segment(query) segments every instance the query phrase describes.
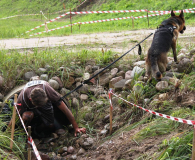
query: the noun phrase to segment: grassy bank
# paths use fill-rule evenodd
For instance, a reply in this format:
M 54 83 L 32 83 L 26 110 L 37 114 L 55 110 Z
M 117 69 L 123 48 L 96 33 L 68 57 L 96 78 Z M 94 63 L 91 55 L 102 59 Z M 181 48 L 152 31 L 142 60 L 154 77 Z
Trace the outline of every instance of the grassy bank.
M 1 38 L 29 37 L 29 35 L 39 32 L 45 31 L 45 26 L 41 27 L 29 33 L 25 34 L 25 32 L 38 26 L 45 23 L 45 21 L 51 20 L 69 11 L 70 7 L 74 11 L 76 11 L 76 6 L 80 5 L 80 1 L 76 0 L 72 1 L 62 1 L 58 2 L 54 1 L 26 1 L 24 2 L 20 0 L 13 2 L 13 5 L 11 0 L 7 1 L 3 0 L 0 3 L 1 8 L 0 18 L 16 15 L 29 14 L 35 13 L 40 15 L 18 16 L 13 18 L 4 19 L 0 19 L 1 22 L 0 31 Z M 114 32 L 124 30 L 129 30 L 146 28 L 150 28 L 155 29 L 162 21 L 171 15 L 162 15 L 160 16 L 149 17 L 149 19 L 145 18 L 134 19 L 134 21 L 131 19 L 118 20 L 106 22 L 95 23 L 89 24 L 75 25 L 72 29 L 72 33 L 70 27 L 68 27 L 39 35 L 34 36 L 62 36 L 71 34 L 89 33 L 100 32 Z M 88 1 L 86 2 L 78 8 L 78 11 L 99 11 L 122 10 L 135 10 L 146 9 L 150 11 L 175 10 L 187 9 L 192 8 L 195 6 L 192 2 L 192 0 L 182 1 L 171 0 L 165 1 L 156 0 L 151 2 L 150 0 L 144 1 L 143 0 L 139 1 L 115 0 L 114 2 L 110 0 L 104 1 L 98 0 L 100 1 Z M 48 30 L 52 29 L 65 26 L 71 23 L 95 21 L 99 20 L 103 20 L 116 18 L 129 17 L 133 16 L 134 17 L 142 16 L 148 14 L 145 12 L 136 12 L 132 13 L 113 13 L 105 14 L 107 13 L 74 15 L 70 23 L 70 15 L 68 15 L 55 21 L 51 23 L 47 24 Z M 194 13 L 185 13 L 186 25 L 194 25 Z M 41 15 L 39 11 L 43 11 L 44 15 Z M 58 13 L 54 13 L 58 11 L 62 11 Z

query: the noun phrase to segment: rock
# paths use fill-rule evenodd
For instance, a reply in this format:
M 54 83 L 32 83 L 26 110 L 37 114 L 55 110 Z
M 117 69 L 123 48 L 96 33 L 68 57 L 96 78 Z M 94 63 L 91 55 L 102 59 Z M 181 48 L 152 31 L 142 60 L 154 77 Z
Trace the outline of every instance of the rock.
M 72 100 L 72 104 L 71 104 L 73 108 L 79 108 L 79 100 L 77 98 L 73 98 Z
M 125 70 L 132 70 L 132 67 L 130 65 L 124 64 L 120 64 L 118 68 L 120 70 L 118 71 Z
M 36 76 L 37 76 L 36 73 L 35 73 L 32 71 L 28 72 L 27 71 L 24 75 L 24 79 L 28 81 L 29 81 L 31 77 Z
M 183 47 L 180 51 L 180 53 L 184 53 L 184 54 L 188 52 L 188 50 L 184 48 Z
M 67 134 L 65 133 L 67 132 L 63 129 L 58 129 L 57 131 L 56 129 L 56 134 L 59 135 Z
M 165 81 L 169 82 L 169 81 L 171 77 L 164 76 L 166 77 L 162 77 L 161 80 L 161 81 Z
M 93 113 L 91 112 L 87 113 L 86 113 L 84 117 L 84 120 L 87 121 L 93 121 L 94 117 L 93 118 Z
M 158 91 L 167 90 L 168 88 L 168 82 L 166 81 L 161 81 L 156 84 L 156 88 Z
M 75 154 L 76 155 L 71 155 L 69 159 L 72 160 L 76 160 L 77 159 L 77 155 Z
M 80 88 L 78 90 L 79 93 L 88 93 L 89 87 L 89 85 L 87 84 L 83 84 L 84 85 Z M 77 87 L 82 84 L 80 82 L 77 82 L 76 84 L 76 88 Z
M 92 72 L 92 66 L 91 65 L 87 65 L 85 68 L 85 72 L 93 73 Z
M 168 96 L 168 94 L 166 93 L 162 93 L 164 94 L 160 94 L 159 97 L 160 100 L 166 100 Z
M 120 77 L 116 77 L 111 79 L 109 83 L 109 88 L 114 88 L 114 84 L 118 82 L 124 78 L 121 76 Z
M 105 70 L 102 72 L 101 71 L 105 68 L 102 68 L 94 71 L 94 75 L 96 75 L 98 73 L 99 73 L 99 74 L 99 76 L 100 76 L 106 73 L 108 71 Z M 98 68 L 99 68 L 99 67 L 98 66 Z M 96 69 L 97 69 L 97 68 L 96 67 Z M 100 72 L 102 73 L 100 73 L 99 72 Z
M 39 75 L 43 74 L 47 72 L 47 69 L 43 68 L 39 68 L 37 72 L 39 73 Z
M 191 72 L 193 64 L 192 63 L 190 60 L 191 59 L 185 58 L 184 58 L 179 62 L 178 67 L 178 72 L 180 73 L 184 73 L 189 74 Z
M 130 70 L 126 72 L 125 75 L 125 79 L 131 79 L 131 77 L 132 71 Z
M 64 80 L 64 87 L 69 89 L 70 88 L 72 87 L 73 83 L 75 83 L 75 79 L 71 76 L 69 76 L 68 79 L 67 78 L 65 82 Z
M 145 100 L 144 98 L 144 103 L 147 104 L 149 104 L 150 100 L 151 99 L 147 98 Z
M 55 80 L 51 79 L 48 81 L 50 85 L 54 90 L 58 90 L 60 88 L 59 83 Z
M 195 55 L 193 55 L 190 60 L 191 62 L 195 62 Z
M 173 72 L 168 71 L 165 73 L 165 77 L 173 77 L 174 76 Z
M 145 61 L 140 61 L 136 62 L 132 65 L 135 66 L 136 66 L 144 68 L 145 66 Z
M 112 77 L 109 72 L 108 72 L 104 74 L 99 77 L 99 84 L 102 86 L 108 85 L 110 81 L 110 80 Z
M 63 88 L 60 90 L 60 94 L 63 96 L 70 92 L 71 91 L 65 88 Z
M 89 149 L 91 146 L 92 148 L 92 146 L 94 142 L 94 141 L 91 137 L 87 137 L 89 138 L 86 138 L 82 146 L 84 149 Z
M 118 71 L 118 68 L 113 68 L 110 73 L 112 77 L 115 77 Z
M 85 149 L 81 148 L 80 148 L 77 154 L 78 155 L 82 155 L 86 152 Z
M 63 86 L 63 84 L 60 78 L 56 76 L 54 77 L 50 78 L 57 81 L 59 85 L 59 89 L 61 89 Z
M 88 73 L 84 73 L 83 78 L 83 80 L 88 80 L 90 78 L 90 74 Z
M 39 76 L 34 76 L 29 79 L 31 80 L 29 81 L 40 80 Z
M 96 101 L 96 103 L 99 107 L 100 106 L 104 105 L 104 102 L 102 101 L 98 101 L 100 100 Z
M 61 157 L 62 156 L 63 157 L 67 156 L 67 154 L 69 153 L 66 152 L 62 153 Z
M 117 77 L 122 76 L 124 80 L 125 76 L 125 72 L 123 71 L 119 71 L 116 76 L 119 76 Z
M 74 147 L 70 146 L 67 148 L 67 153 L 69 154 L 73 154 L 75 150 Z
M 42 80 L 48 81 L 48 75 L 46 74 L 41 74 L 40 77 L 41 81 Z
M 194 55 L 195 53 L 195 48 L 190 51 L 190 56 Z
M 143 72 L 143 68 L 141 68 L 137 66 L 135 66 L 132 71 L 131 74 L 131 78 L 135 78 L 133 77 L 140 74 Z
M 105 135 L 108 133 L 108 130 L 105 129 L 100 131 L 100 136 Z
M 63 154 L 64 152 L 68 152 L 66 151 L 68 150 L 66 146 L 61 148 L 58 150 L 59 155 L 60 154 Z
M 127 79 L 123 79 L 114 84 L 115 91 L 116 90 L 120 90 L 124 88 L 125 86 L 125 82 L 126 84 Z
M 51 70 L 52 67 L 51 66 L 47 64 L 46 66 L 45 64 L 45 68 L 47 72 Z
M 184 53 L 180 53 L 177 57 L 179 59 L 186 56 Z
M 86 94 L 81 94 L 80 97 L 81 101 L 85 101 L 88 100 L 88 95 Z

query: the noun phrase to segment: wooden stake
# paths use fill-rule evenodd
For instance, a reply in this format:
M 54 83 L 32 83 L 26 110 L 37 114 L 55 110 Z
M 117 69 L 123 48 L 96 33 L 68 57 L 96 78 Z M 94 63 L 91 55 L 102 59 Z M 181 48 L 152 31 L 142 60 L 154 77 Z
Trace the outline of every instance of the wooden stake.
M 70 9 L 70 18 L 71 30 L 71 34 L 72 32 L 72 25 L 71 12 L 71 7 Z
M 190 160 L 195 160 L 195 125 L 194 128 L 193 140 L 192 153 L 192 159 Z
M 31 143 L 30 145 L 27 141 L 28 149 L 28 160 L 31 160 Z M 28 139 L 30 139 L 31 135 L 31 126 L 28 126 Z
M 147 14 L 148 26 L 149 28 L 149 19 L 148 15 L 148 11 L 147 9 Z
M 12 126 L 11 135 L 10 148 L 12 151 L 13 145 L 14 136 L 15 124 L 16 110 L 15 105 L 17 102 L 17 94 L 15 94 L 14 99 L 14 105 L 13 109 L 12 122 Z
M 112 116 L 113 118 L 112 110 L 112 106 L 110 104 L 110 136 L 112 133 Z M 112 96 L 113 95 L 110 95 L 111 97 L 110 97 L 112 101 Z

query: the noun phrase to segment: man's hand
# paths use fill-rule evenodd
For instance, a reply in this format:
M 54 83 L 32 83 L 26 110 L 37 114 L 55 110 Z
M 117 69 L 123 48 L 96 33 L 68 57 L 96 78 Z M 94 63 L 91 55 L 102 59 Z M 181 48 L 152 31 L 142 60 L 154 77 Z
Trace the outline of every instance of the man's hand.
M 76 128 L 75 131 L 75 138 L 77 135 L 77 133 L 86 133 L 86 128 Z

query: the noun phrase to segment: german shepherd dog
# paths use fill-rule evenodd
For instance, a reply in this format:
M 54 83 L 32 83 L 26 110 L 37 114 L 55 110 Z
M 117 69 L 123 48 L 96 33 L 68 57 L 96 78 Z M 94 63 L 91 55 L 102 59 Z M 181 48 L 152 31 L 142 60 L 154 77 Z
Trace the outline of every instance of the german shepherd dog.
M 173 52 L 174 57 L 174 61 L 177 62 L 176 47 L 176 43 L 179 33 L 184 33 L 185 28 L 186 30 L 184 17 L 183 10 L 182 9 L 179 16 L 176 16 L 172 9 L 171 13 L 171 17 L 163 21 L 159 26 L 154 35 L 153 40 L 151 46 L 148 51 L 146 59 L 146 73 L 148 76 L 150 81 L 151 80 L 153 76 L 156 80 L 161 80 L 162 76 L 162 73 L 166 71 L 167 63 L 168 63 L 167 56 L 168 51 L 169 51 L 171 47 Z

